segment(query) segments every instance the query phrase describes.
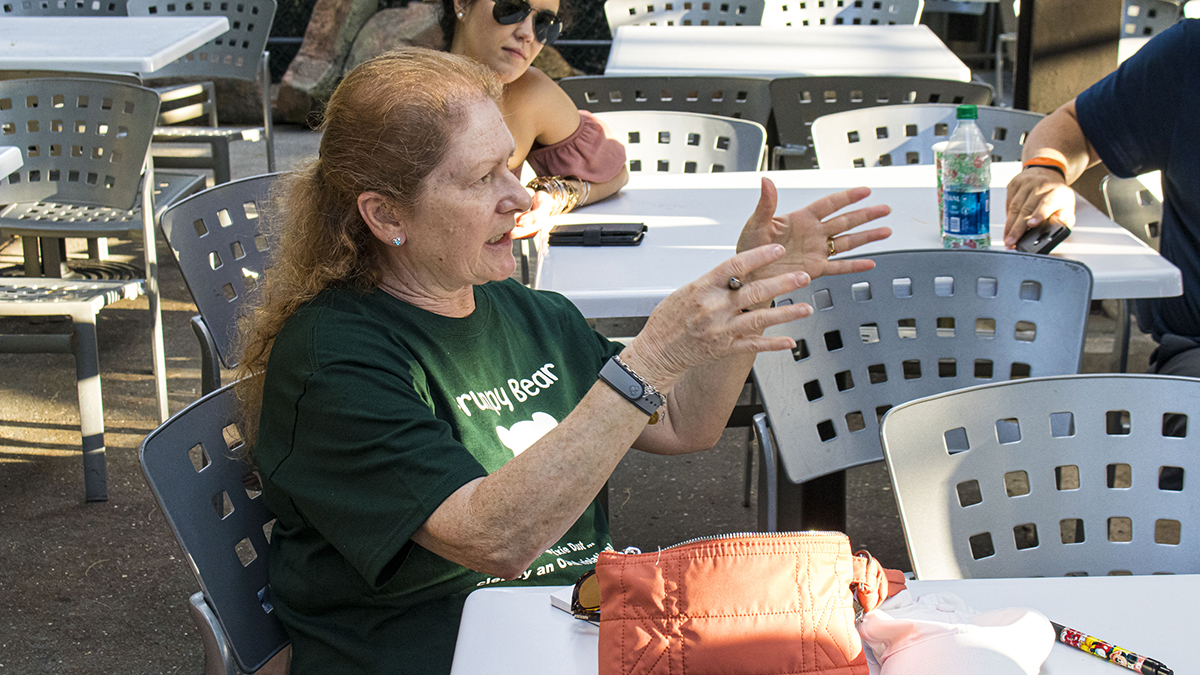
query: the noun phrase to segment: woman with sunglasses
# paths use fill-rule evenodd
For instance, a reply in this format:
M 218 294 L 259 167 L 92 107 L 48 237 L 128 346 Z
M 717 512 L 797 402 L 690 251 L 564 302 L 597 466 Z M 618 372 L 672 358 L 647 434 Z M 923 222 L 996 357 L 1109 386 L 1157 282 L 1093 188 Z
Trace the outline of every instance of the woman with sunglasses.
M 508 165 L 517 175 L 526 160 L 538 176 L 527 185 L 534 203 L 530 210 L 518 217 L 514 239 L 533 235 L 546 216 L 567 212 L 574 207 L 604 199 L 619 190 L 628 180 L 624 148 L 591 113 L 577 110 L 571 100 L 553 80 L 530 64 L 544 46 L 556 40 L 563 24 L 557 14 L 560 0 L 483 0 L 443 0 L 441 25 L 449 52 L 470 57 L 494 71 L 505 86 L 499 106 L 517 147 Z
M 402 49 L 375 58 L 347 73 L 325 108 L 320 152 L 311 165 L 282 177 L 266 221 L 274 258 L 256 306 L 243 324 L 239 400 L 266 504 L 274 515 L 269 562 L 272 610 L 292 637 L 292 674 L 448 673 L 467 594 L 488 585 L 570 585 L 611 542 L 606 518 L 595 497 L 629 447 L 665 455 L 711 448 L 720 436 L 758 351 L 795 348 L 791 338 L 763 336 L 764 328 L 809 315 L 808 304 L 770 307 L 770 298 L 801 287 L 812 277 L 870 269 L 869 261 L 828 261 L 829 251 L 844 252 L 887 235 L 885 227 L 845 234 L 847 230 L 888 213 L 883 205 L 839 212 L 870 193 L 865 187 L 829 196 L 804 209 L 776 217 L 774 188 L 764 179 L 763 196 L 740 236 L 737 255 L 664 299 L 629 346 L 604 339 L 561 294 L 532 290 L 514 281 L 511 231 L 532 200 L 508 167 L 515 143 L 498 107 L 503 88 L 491 70 L 469 58 L 423 49 Z

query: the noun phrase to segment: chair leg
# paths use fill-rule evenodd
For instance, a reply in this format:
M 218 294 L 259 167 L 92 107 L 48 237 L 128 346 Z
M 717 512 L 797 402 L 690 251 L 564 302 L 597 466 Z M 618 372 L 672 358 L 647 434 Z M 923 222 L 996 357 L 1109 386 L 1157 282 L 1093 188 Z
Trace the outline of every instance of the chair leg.
M 214 173 L 214 184 L 220 184 L 230 182 L 232 178 L 231 168 L 230 143 L 228 139 L 221 138 L 218 142 L 211 143 L 212 166 Z
M 270 94 L 269 51 L 264 51 L 262 57 L 260 66 L 262 82 L 261 90 L 262 96 L 262 104 L 264 115 L 263 125 L 264 129 L 264 141 L 266 145 L 268 172 L 275 173 L 276 166 L 272 113 Z
M 24 271 L 26 277 L 38 277 L 42 276 L 42 270 L 39 237 L 28 235 L 21 235 L 22 244 Z
M 90 502 L 97 501 L 107 501 L 103 406 L 98 357 L 95 321 L 95 314 L 88 316 L 75 316 L 71 345 L 76 363 L 78 398 L 81 428 L 86 500 Z
M 153 189 L 145 189 L 145 186 L 154 186 L 153 160 L 149 149 L 147 149 L 144 165 L 142 198 L 143 242 L 145 269 L 145 289 L 151 315 L 152 327 L 151 341 L 153 362 L 152 367 L 160 423 L 168 420 L 169 414 L 165 359 L 165 352 L 159 287 L 154 215 Z

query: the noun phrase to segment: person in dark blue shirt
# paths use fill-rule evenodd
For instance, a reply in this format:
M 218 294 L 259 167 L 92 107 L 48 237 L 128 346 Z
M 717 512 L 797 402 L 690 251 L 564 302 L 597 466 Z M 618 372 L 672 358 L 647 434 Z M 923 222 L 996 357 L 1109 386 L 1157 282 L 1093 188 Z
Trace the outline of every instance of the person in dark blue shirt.
M 1025 230 L 1056 214 L 1069 226 L 1074 222 L 1075 192 L 1068 187 L 1086 169 L 1102 160 L 1111 173 L 1128 178 L 1158 169 L 1162 172 L 1163 206 L 1160 247 L 1163 256 L 1181 269 L 1184 293 L 1178 297 L 1141 299 L 1136 303 L 1139 326 L 1160 344 L 1151 357 L 1150 372 L 1200 377 L 1200 120 L 1200 20 L 1183 20 L 1157 36 L 1114 71 L 1040 122 L 1030 133 L 1023 150 L 1024 169 L 1008 185 L 1005 243 L 1010 249 Z

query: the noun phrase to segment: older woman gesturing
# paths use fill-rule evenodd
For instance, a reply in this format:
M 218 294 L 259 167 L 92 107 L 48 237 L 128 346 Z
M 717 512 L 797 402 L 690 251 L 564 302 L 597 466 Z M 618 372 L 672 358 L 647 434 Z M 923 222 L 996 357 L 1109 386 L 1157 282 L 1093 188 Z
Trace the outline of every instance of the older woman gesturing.
M 495 103 L 500 87 L 491 72 L 468 59 L 424 50 L 403 50 L 370 61 L 348 75 L 329 102 L 319 160 L 290 179 L 281 198 L 274 266 L 267 272 L 262 304 L 248 320 L 243 370 L 266 375 L 244 380 L 247 418 L 260 420 L 253 442 L 268 504 L 277 516 L 272 542 L 271 573 L 274 608 L 293 638 L 293 672 L 448 672 L 463 601 L 468 591 L 491 583 L 571 584 L 609 543 L 607 520 L 593 498 L 630 446 L 657 453 L 688 453 L 713 446 L 758 351 L 792 348 L 791 338 L 762 336 L 765 327 L 801 318 L 812 310 L 804 305 L 771 308 L 770 299 L 808 283 L 807 266 L 830 273 L 867 268 L 871 263 L 829 263 L 824 259 L 827 238 L 885 214 L 884 206 L 823 218 L 865 195 L 865 191 L 842 193 L 786 216 L 773 219 L 774 193 L 769 184 L 741 239 L 745 250 L 665 300 L 625 350 L 594 333 L 568 300 L 512 282 L 511 230 L 531 199 L 507 167 L 514 143 Z M 881 229 L 837 237 L 839 251 L 888 234 Z

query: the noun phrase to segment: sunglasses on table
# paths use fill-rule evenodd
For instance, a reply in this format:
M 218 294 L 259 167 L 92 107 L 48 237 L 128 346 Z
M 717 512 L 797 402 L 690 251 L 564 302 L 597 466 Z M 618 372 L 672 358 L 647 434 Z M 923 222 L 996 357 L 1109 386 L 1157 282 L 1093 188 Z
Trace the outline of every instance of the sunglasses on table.
M 600 620 L 600 589 L 599 582 L 594 569 L 583 574 L 573 587 L 571 606 L 572 613 L 575 618 L 595 623 Z
M 512 25 L 524 20 L 534 10 L 526 0 L 496 0 L 493 7 L 493 17 L 500 25 Z M 547 45 L 555 41 L 559 36 L 562 26 L 562 22 L 556 14 L 546 9 L 535 13 L 533 24 L 535 37 L 542 45 Z

